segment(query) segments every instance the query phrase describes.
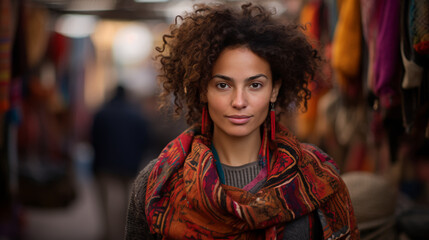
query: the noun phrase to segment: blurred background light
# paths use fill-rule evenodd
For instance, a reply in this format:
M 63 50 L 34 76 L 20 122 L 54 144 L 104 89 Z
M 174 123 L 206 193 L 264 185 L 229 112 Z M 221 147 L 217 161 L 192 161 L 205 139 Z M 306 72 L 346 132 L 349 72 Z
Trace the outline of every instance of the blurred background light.
M 168 0 L 134 0 L 135 2 L 142 3 L 155 3 L 164 2 L 168 2 Z
M 134 65 L 139 63 L 148 57 L 152 51 L 153 45 L 153 39 L 152 35 L 150 31 L 145 25 L 141 24 L 131 24 L 124 27 L 118 31 L 113 42 L 113 57 L 116 64 L 123 65 Z
M 63 14 L 57 21 L 55 27 L 55 31 L 65 36 L 72 38 L 82 38 L 87 37 L 92 34 L 95 28 L 97 21 L 97 17 L 91 15 L 71 14 Z

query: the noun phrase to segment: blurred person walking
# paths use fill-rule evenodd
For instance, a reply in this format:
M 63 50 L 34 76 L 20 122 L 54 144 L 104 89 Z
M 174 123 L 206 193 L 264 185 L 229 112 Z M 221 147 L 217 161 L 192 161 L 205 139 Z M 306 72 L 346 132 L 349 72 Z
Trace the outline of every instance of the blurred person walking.
M 96 180 L 102 207 L 102 213 L 104 228 L 102 239 L 119 239 L 123 238 L 125 226 L 125 219 L 129 196 L 131 183 L 134 178 L 144 164 L 143 157 L 146 149 L 148 149 L 149 139 L 148 124 L 138 106 L 132 103 L 127 96 L 126 89 L 119 84 L 112 99 L 104 104 L 95 115 L 91 131 L 91 139 L 94 151 L 94 156 L 93 169 Z

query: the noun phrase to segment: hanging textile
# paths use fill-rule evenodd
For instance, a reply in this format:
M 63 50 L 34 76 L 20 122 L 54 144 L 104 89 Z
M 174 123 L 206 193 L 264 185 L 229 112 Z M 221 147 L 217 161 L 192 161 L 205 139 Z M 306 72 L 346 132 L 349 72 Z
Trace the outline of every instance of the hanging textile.
M 310 82 L 308 87 L 312 93 L 312 97 L 307 103 L 307 110 L 305 113 L 301 113 L 297 116 L 296 133 L 301 139 L 307 139 L 309 142 L 314 140 L 308 138 L 315 135 L 311 134 L 314 132 L 315 122 L 317 118 L 317 102 L 320 97 L 322 88 L 320 87 L 322 79 L 318 78 L 316 75 L 314 81 Z M 320 1 L 311 1 L 305 5 L 301 11 L 300 16 L 300 23 L 307 28 L 306 29 L 305 33 L 312 43 L 314 48 L 318 49 L 320 47 L 319 44 L 321 32 L 320 25 L 321 10 L 322 2 Z
M 307 103 L 307 111 L 298 115 L 296 122 L 296 133 L 300 138 L 313 143 L 319 142 L 321 136 L 317 131 L 318 109 L 319 101 L 328 90 L 332 88 L 332 81 L 331 70 L 329 62 L 331 59 L 331 36 L 330 29 L 333 28 L 330 24 L 333 20 L 332 15 L 336 15 L 328 5 L 332 5 L 332 1 L 327 3 L 322 0 L 314 0 L 305 4 L 300 14 L 300 24 L 306 27 L 305 33 L 313 44 L 313 47 L 317 50 L 319 55 L 327 61 L 321 63 L 321 74 L 316 74 L 313 81 L 310 82 L 308 88 L 312 93 L 311 98 Z
M 380 6 L 381 10 L 378 25 L 378 30 L 376 44 L 374 68 L 374 80 L 373 91 L 380 100 L 380 103 L 383 108 L 388 108 L 399 105 L 400 97 L 398 94 L 399 89 L 400 63 L 399 33 L 400 1 L 398 0 L 383 0 Z
M 428 122 L 429 100 L 429 79 L 427 67 L 429 63 L 429 53 L 425 50 L 429 36 L 429 0 L 416 1 L 414 0 L 405 0 L 401 2 L 400 35 L 400 47 L 402 60 L 404 69 L 404 73 L 401 85 L 402 89 L 402 106 L 403 124 L 407 133 L 424 134 L 429 138 L 429 126 Z
M 9 107 L 9 87 L 11 76 L 11 60 L 12 44 L 13 28 L 12 9 L 12 5 L 10 0 L 0 0 L 0 113 L 4 113 Z
M 356 98 L 359 94 L 361 90 L 361 80 L 360 76 L 361 66 L 361 42 L 362 34 L 361 29 L 360 6 L 359 0 L 338 0 L 338 20 L 334 35 L 332 51 L 332 65 L 340 88 L 344 95 L 351 99 Z
M 414 50 L 418 53 L 422 55 L 429 55 L 429 0 L 423 0 L 415 1 L 417 0 L 412 0 L 410 8 L 410 27 L 413 46 Z

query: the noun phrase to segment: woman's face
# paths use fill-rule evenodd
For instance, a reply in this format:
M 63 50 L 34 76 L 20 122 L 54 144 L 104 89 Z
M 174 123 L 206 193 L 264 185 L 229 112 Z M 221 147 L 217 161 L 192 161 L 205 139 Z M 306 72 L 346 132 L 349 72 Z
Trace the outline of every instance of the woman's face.
M 253 53 L 249 48 L 242 47 L 236 48 L 228 48 L 222 51 L 215 63 L 212 70 L 212 77 L 208 85 L 207 94 L 208 110 L 211 118 L 214 124 L 214 135 L 226 135 L 236 137 L 245 137 L 254 134 L 259 135 L 259 128 L 266 118 L 268 113 L 270 101 L 275 103 L 280 85 L 273 86 L 272 76 L 269 63 L 264 59 Z

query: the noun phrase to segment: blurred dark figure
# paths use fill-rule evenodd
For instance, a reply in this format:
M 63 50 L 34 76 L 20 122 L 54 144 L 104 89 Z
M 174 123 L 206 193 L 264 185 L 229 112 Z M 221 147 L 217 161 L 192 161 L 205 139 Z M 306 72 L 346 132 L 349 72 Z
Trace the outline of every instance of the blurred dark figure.
M 94 173 L 99 189 L 103 212 L 104 230 L 105 228 L 103 239 L 122 239 L 124 234 L 126 213 L 131 183 L 134 178 L 144 164 L 143 156 L 150 143 L 147 122 L 143 116 L 141 110 L 128 99 L 126 95 L 126 91 L 123 86 L 117 86 L 114 97 L 101 108 L 95 115 L 91 131 L 92 143 L 94 151 L 94 158 L 93 167 Z

